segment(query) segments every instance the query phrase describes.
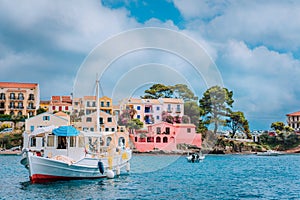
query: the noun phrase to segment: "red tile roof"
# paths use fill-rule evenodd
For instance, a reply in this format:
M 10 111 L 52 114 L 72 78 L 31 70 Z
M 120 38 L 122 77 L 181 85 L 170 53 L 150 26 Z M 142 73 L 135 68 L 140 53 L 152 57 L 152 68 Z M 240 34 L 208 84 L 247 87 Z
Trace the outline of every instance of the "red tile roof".
M 300 116 L 300 111 L 296 111 L 298 112 L 289 113 L 291 114 L 286 114 L 286 116 Z
M 37 87 L 39 85 L 36 83 L 25 83 L 9 82 L 0 82 L 0 88 L 26 88 L 33 89 Z

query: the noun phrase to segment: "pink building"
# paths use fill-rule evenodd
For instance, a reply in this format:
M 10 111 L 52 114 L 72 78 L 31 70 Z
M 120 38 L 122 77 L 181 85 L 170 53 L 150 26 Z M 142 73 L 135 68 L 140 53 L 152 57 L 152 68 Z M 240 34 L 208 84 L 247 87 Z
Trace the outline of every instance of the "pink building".
M 142 152 L 147 152 L 155 150 L 162 150 L 168 152 L 172 151 L 176 151 L 179 144 L 183 144 L 194 145 L 201 148 L 202 142 L 201 134 L 196 134 L 196 128 L 194 124 L 172 124 L 165 122 L 161 122 L 152 125 L 148 125 L 147 130 L 148 131 L 135 133 L 135 134 L 130 136 L 134 144 L 137 151 Z

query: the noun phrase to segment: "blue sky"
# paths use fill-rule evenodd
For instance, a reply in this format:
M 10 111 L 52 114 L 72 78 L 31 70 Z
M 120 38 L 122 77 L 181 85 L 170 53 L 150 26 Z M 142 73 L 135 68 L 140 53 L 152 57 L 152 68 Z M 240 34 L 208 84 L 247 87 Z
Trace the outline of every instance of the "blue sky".
M 218 68 L 223 80 L 224 86 L 233 91 L 235 102 L 232 110 L 240 110 L 244 112 L 250 123 L 250 129 L 269 129 L 271 123 L 275 121 L 286 121 L 285 114 L 300 110 L 300 88 L 298 84 L 300 73 L 300 1 L 261 0 L 243 1 L 203 1 L 197 0 L 115 1 L 111 0 L 95 1 L 75 1 L 29 0 L 25 1 L 5 0 L 0 0 L 0 81 L 35 82 L 40 83 L 41 97 L 44 101 L 54 95 L 69 95 L 73 90 L 73 84 L 81 65 L 92 50 L 98 45 L 117 34 L 137 28 L 152 27 L 166 28 L 184 34 L 198 42 L 206 51 Z M 110 90 L 110 81 L 120 79 L 124 73 L 132 69 L 129 65 L 136 66 L 151 63 L 158 63 L 164 66 L 172 66 L 183 76 L 192 83 L 194 91 L 200 96 L 206 89 L 203 80 L 198 79 L 184 61 L 166 53 L 150 50 L 144 50 L 130 55 L 124 56 L 114 63 L 106 73 L 106 90 Z

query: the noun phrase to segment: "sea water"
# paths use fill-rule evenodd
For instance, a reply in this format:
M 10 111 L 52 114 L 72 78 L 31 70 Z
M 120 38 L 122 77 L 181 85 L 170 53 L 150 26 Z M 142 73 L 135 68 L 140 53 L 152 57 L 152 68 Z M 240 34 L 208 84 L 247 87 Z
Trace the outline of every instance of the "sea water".
M 272 156 L 267 157 L 252 155 L 229 155 L 207 156 L 203 162 L 197 163 L 188 163 L 184 156 L 164 155 L 134 155 L 131 164 L 131 172 L 123 174 L 113 179 L 105 179 L 83 180 L 64 181 L 41 184 L 30 184 L 28 176 L 28 171 L 19 163 L 21 156 L 0 156 L 0 199 L 174 199 L 274 199 L 300 199 L 300 155 L 294 155 Z

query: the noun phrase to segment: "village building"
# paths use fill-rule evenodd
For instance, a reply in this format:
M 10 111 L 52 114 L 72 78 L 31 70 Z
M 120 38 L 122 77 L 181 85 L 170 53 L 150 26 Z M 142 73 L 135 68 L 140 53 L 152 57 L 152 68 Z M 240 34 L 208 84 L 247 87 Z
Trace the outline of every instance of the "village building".
M 139 119 L 139 120 L 143 122 L 145 126 L 149 124 L 155 124 L 163 121 L 163 113 L 181 119 L 184 114 L 184 101 L 181 99 L 170 98 L 150 99 L 128 98 L 130 99 L 125 99 L 120 102 L 120 108 L 121 112 L 125 110 L 129 110 L 134 109 L 136 113 L 135 113 L 133 118 Z
M 39 107 L 40 96 L 39 85 L 36 83 L 27 83 L 7 82 L 0 82 L 0 114 L 5 114 L 13 116 L 32 116 L 36 115 L 36 112 Z
M 147 131 L 138 131 L 131 135 L 131 138 L 134 144 L 135 150 L 139 152 L 148 152 L 157 150 L 161 150 L 167 152 L 183 150 L 179 148 L 182 146 L 193 146 L 197 148 L 201 148 L 202 143 L 202 139 L 201 134 L 196 134 L 196 126 L 193 124 L 172 124 L 165 122 L 159 122 L 161 123 L 152 124 L 147 126 Z
M 52 96 L 51 99 L 49 106 L 49 112 L 56 112 L 61 111 L 69 113 L 72 111 L 72 101 L 71 96 Z
M 296 111 L 298 112 L 294 112 L 292 113 L 286 114 L 287 119 L 287 123 L 289 127 L 293 128 L 294 130 L 299 131 L 300 129 L 300 111 Z

